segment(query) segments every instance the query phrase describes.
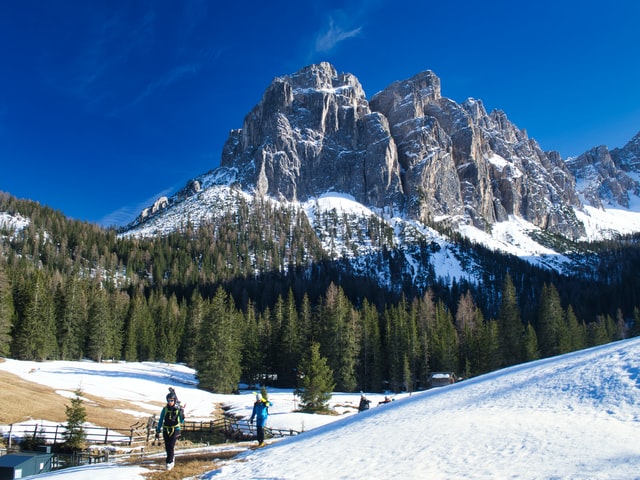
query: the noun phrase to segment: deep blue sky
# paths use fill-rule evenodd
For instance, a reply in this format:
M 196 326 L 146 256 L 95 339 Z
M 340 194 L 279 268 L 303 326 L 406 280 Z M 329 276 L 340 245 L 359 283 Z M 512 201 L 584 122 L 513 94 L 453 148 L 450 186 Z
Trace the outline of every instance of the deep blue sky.
M 564 158 L 577 155 L 594 146 L 623 147 L 640 129 L 640 2 L 636 0 L 582 1 L 565 0 L 507 1 L 379 0 L 226 2 L 198 0 L 0 0 L 0 189 L 17 197 L 31 199 L 60 210 L 69 217 L 107 225 L 124 225 L 160 195 L 174 193 L 190 179 L 218 166 L 222 147 L 231 129 L 240 128 L 244 117 L 258 101 L 274 77 L 292 73 L 309 64 L 328 60 L 341 72 L 356 74 L 369 98 L 389 84 L 430 68 L 441 78 L 443 95 L 459 102 L 471 97 L 482 100 L 488 110 L 499 108 L 519 127 L 524 129 L 546 150 L 558 150 Z

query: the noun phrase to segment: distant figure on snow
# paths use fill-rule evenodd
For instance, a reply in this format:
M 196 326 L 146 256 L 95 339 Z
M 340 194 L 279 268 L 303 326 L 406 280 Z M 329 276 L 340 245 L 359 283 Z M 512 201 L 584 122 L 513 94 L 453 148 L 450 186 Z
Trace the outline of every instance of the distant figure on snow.
M 256 422 L 258 446 L 264 446 L 264 429 L 268 415 L 268 407 L 272 406 L 272 403 L 268 399 L 263 398 L 261 394 L 256 392 L 256 400 L 254 404 L 252 414 L 248 423 L 252 424 L 255 418 Z
M 166 453 L 166 466 L 167 470 L 171 470 L 174 465 L 174 451 L 176 443 L 181 435 L 181 427 L 184 421 L 184 411 L 173 388 L 169 388 L 169 393 L 166 397 L 167 403 L 161 412 L 159 421 L 156 427 L 156 439 L 159 439 L 160 432 L 162 432 Z
M 385 396 L 383 401 L 379 402 L 378 405 L 379 406 L 383 404 L 386 404 L 392 402 L 390 401 L 394 401 L 388 396 Z
M 362 392 L 358 408 L 358 411 L 361 412 L 369 409 L 369 407 L 371 402 Z

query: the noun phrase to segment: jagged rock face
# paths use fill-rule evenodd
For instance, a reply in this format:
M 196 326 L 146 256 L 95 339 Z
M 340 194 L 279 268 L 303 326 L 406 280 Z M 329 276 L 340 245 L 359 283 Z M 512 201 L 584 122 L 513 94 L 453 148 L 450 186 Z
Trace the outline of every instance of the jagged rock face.
M 622 149 L 617 149 L 611 152 L 604 146 L 595 147 L 579 156 L 568 160 L 567 164 L 574 175 L 578 178 L 584 179 L 579 189 L 585 203 L 597 208 L 605 208 L 605 206 L 621 206 L 628 208 L 630 204 L 629 191 L 636 195 L 640 195 L 640 185 L 625 172 L 637 172 L 640 165 L 640 135 L 638 135 Z M 614 155 L 618 160 L 614 162 Z
M 153 215 L 166 208 L 170 204 L 169 200 L 166 196 L 162 196 L 157 199 L 151 207 L 145 208 L 142 212 L 140 216 L 143 218 Z
M 403 193 L 396 148 L 388 128 L 387 120 L 381 114 L 371 112 L 359 81 L 351 74 L 340 74 L 327 62 L 305 68 L 293 75 L 276 78 L 266 90 L 260 103 L 246 116 L 241 130 L 232 131 L 223 151 L 221 167 L 237 168 L 239 181 L 245 186 L 252 186 L 257 193 L 291 201 L 302 200 L 330 191 L 346 192 L 363 204 L 381 207 L 389 203 L 399 204 L 403 199 Z
M 359 81 L 351 74 L 339 74 L 328 62 L 307 67 L 292 75 L 276 78 L 266 90 L 260 103 L 246 116 L 242 129 L 232 131 L 223 151 L 221 166 L 236 169 L 241 186 L 253 188 L 257 193 L 291 201 L 316 197 L 328 191 L 348 192 L 359 202 L 372 207 L 397 206 L 423 221 L 449 219 L 455 222 L 470 221 L 480 229 L 515 214 L 549 231 L 575 239 L 585 233 L 569 206 L 581 206 L 574 187 L 575 181 L 558 154 L 545 153 L 501 112 L 487 113 L 481 102 L 472 100 L 459 104 L 441 96 L 440 80 L 432 71 L 423 72 L 407 80 L 395 82 L 367 102 Z
M 616 148 L 611 151 L 611 156 L 614 162 L 618 167 L 627 172 L 638 174 L 640 173 L 640 132 L 621 149 Z
M 573 178 L 557 154 L 543 152 L 537 144 L 508 120 L 503 112 L 495 111 L 489 115 L 481 102 L 470 99 L 460 105 L 440 95 L 440 79 L 428 70 L 404 81 L 394 83 L 371 99 L 371 109 L 382 113 L 389 121 L 390 129 L 398 149 L 398 159 L 405 173 L 405 191 L 408 197 L 417 200 L 407 206 L 424 221 L 441 216 L 466 216 L 479 228 L 507 219 L 510 214 L 519 215 L 534 224 L 550 231 L 574 238 L 584 234 L 584 229 L 567 206 L 579 206 L 580 202 L 575 192 Z

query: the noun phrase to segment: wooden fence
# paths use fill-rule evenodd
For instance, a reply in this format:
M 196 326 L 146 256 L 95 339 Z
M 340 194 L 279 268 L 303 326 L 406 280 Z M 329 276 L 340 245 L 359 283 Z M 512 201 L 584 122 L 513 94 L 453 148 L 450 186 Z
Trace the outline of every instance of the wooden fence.
M 95 445 L 110 445 L 132 447 L 142 447 L 155 439 L 155 429 L 157 421 L 156 417 L 150 417 L 147 421 L 138 423 L 124 428 L 97 427 L 87 426 L 83 427 L 86 436 L 85 443 Z M 223 441 L 234 440 L 248 440 L 255 439 L 257 435 L 255 426 L 246 421 L 230 416 L 226 416 L 217 419 L 205 421 L 187 421 L 182 425 L 183 437 L 197 436 L 211 438 L 219 438 Z M 31 439 L 40 444 L 57 444 L 65 441 L 67 429 L 65 425 L 22 424 L 18 426 L 11 424 L 3 434 L 7 438 L 9 449 L 16 439 Z M 265 427 L 265 437 L 273 438 L 297 435 L 301 432 L 291 429 L 281 429 Z
M 230 416 L 225 416 L 216 420 L 198 422 L 188 421 L 184 423 L 182 431 L 186 433 L 192 432 L 203 433 L 217 433 L 224 436 L 225 440 L 250 440 L 256 438 L 257 432 L 255 426 L 243 420 Z M 274 438 L 297 435 L 301 432 L 290 429 L 280 429 L 265 427 L 265 436 L 268 438 Z
M 86 436 L 85 440 L 86 444 L 120 445 L 132 447 L 138 445 L 142 445 L 148 442 L 149 438 L 149 426 L 148 422 L 139 422 L 128 427 L 118 428 L 85 426 L 83 429 Z M 3 434 L 7 437 L 9 449 L 11 448 L 14 438 L 29 439 L 37 440 L 37 443 L 51 444 L 61 443 L 65 441 L 67 430 L 66 425 L 22 424 L 18 426 L 11 424 L 8 427 L 8 431 Z

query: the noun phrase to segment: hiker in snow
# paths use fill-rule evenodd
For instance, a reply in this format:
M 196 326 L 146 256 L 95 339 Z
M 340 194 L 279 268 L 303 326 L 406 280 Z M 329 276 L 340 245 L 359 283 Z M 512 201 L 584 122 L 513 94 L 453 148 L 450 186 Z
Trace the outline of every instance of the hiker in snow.
M 166 397 L 167 405 L 162 409 L 159 421 L 156 427 L 156 439 L 158 439 L 161 431 L 162 432 L 166 453 L 166 466 L 167 470 L 171 470 L 174 465 L 174 453 L 175 445 L 181 434 L 181 426 L 184 421 L 184 412 L 177 398 L 177 396 L 173 388 L 169 388 L 169 393 Z
M 248 423 L 252 424 L 255 417 L 256 422 L 258 446 L 264 446 L 264 427 L 266 423 L 268 415 L 268 407 L 272 406 L 272 403 L 266 399 L 262 397 L 261 393 L 256 393 L 256 400 L 254 404 L 252 414 Z
M 370 403 L 371 402 L 362 392 L 358 408 L 358 411 L 361 412 L 369 409 Z

